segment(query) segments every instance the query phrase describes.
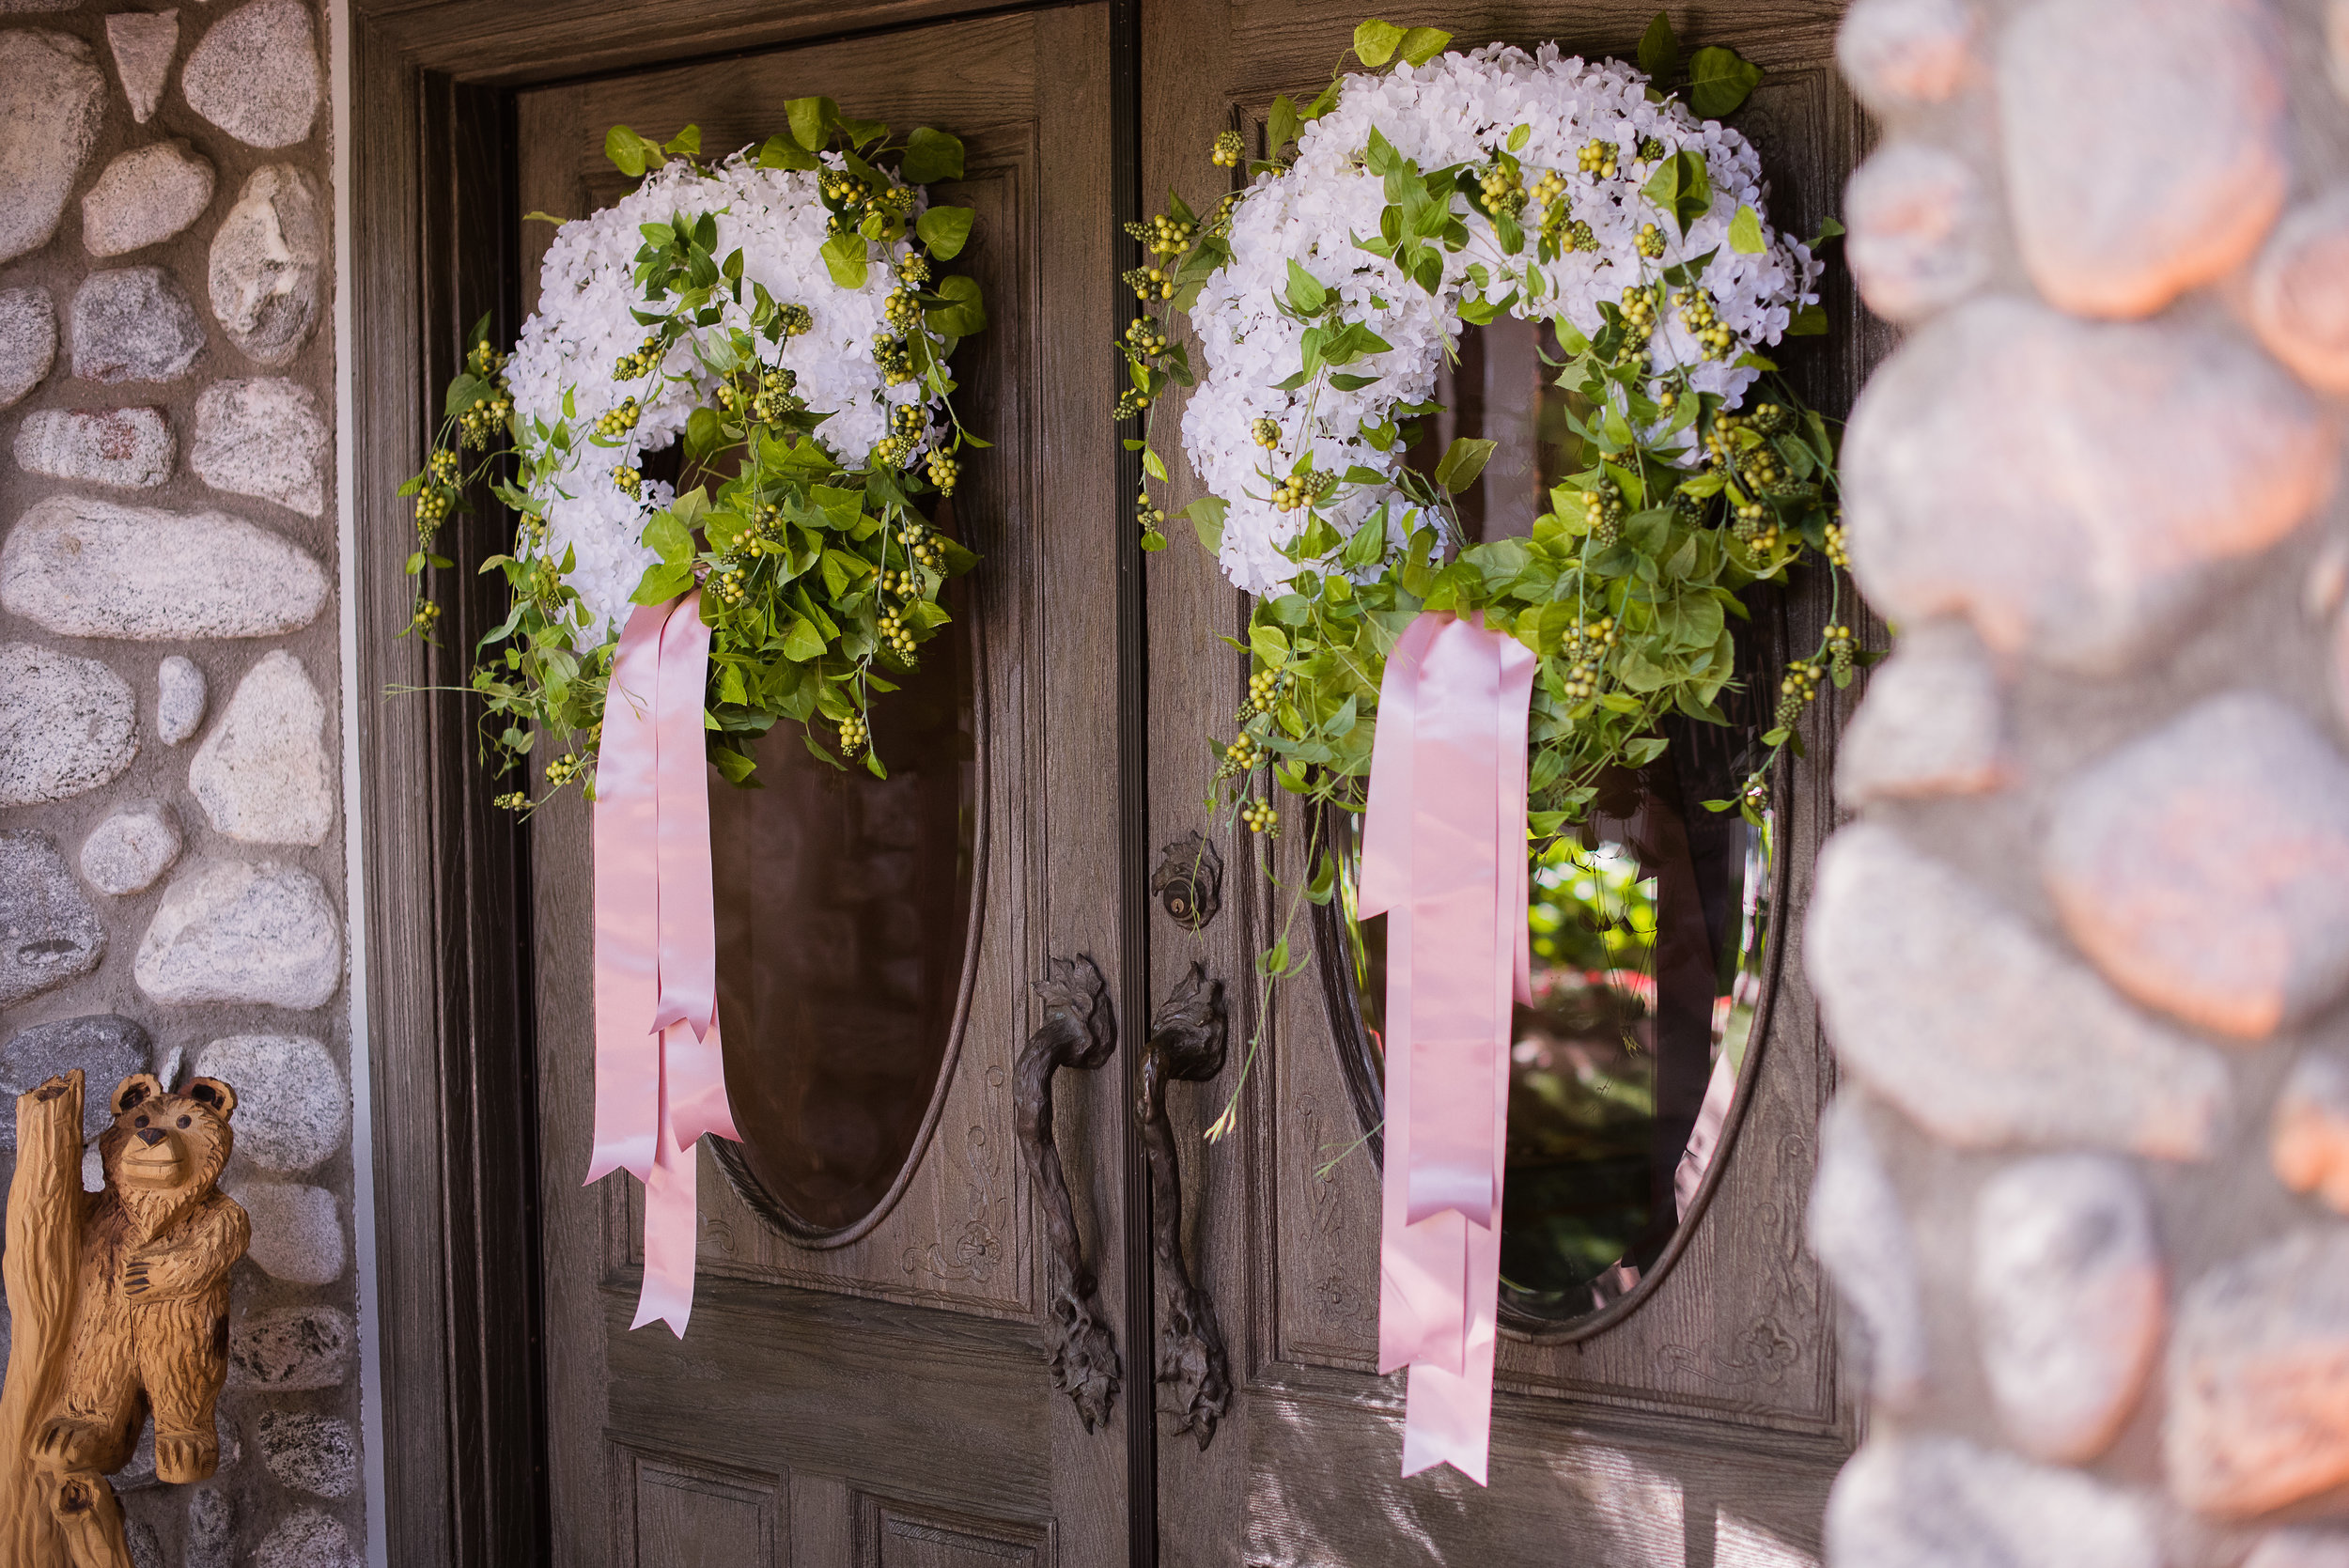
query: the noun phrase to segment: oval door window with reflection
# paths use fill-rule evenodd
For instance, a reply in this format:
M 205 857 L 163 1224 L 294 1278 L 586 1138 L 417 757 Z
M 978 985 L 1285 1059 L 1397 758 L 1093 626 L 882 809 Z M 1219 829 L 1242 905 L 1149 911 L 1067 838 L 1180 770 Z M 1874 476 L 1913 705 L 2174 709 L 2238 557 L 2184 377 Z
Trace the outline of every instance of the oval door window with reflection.
M 880 1218 L 919 1153 L 932 1101 L 957 1042 L 968 996 L 975 886 L 980 862 L 981 729 L 965 603 L 951 602 L 955 628 L 926 645 L 920 668 L 872 711 L 874 744 L 890 776 L 836 768 L 808 753 L 794 724 L 780 724 L 758 743 L 758 789 L 710 789 L 720 1007 L 727 1084 L 743 1143 L 711 1141 L 731 1179 L 754 1206 L 792 1238 L 819 1247 L 853 1240 Z
M 1751 667 L 1720 701 L 1731 725 L 1667 720 L 1667 751 L 1648 767 L 1607 774 L 1585 823 L 1532 857 L 1529 913 L 1533 1005 L 1515 1008 L 1502 1210 L 1501 1296 L 1504 1317 L 1521 1329 L 1594 1327 L 1667 1268 L 1734 1132 L 1741 1081 L 1765 1021 L 1766 944 L 1775 897 L 1772 813 L 1756 829 L 1735 811 L 1708 812 L 1702 802 L 1734 797 L 1762 753 Z M 1481 482 L 1461 497 L 1462 522 L 1485 540 L 1529 533 L 1549 480 L 1573 461 L 1563 396 L 1541 372 L 1548 330 L 1505 318 L 1463 334 L 1460 355 L 1441 371 L 1436 397 L 1449 406 L 1435 448 L 1462 434 L 1499 442 Z M 1339 894 L 1315 914 L 1316 938 L 1334 1028 L 1367 1131 L 1380 1125 L 1386 917 L 1361 922 L 1352 911 L 1360 818 L 1332 812 Z M 1741 644 L 1741 662 L 1766 668 L 1754 637 Z

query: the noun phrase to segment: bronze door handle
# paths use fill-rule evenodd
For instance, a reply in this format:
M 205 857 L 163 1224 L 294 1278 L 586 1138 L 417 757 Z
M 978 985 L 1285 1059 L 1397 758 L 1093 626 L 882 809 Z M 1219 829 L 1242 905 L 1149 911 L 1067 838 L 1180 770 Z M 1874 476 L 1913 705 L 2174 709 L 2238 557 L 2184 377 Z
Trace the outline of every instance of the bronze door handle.
M 1049 1306 L 1056 1336 L 1051 1359 L 1054 1386 L 1071 1398 L 1088 1433 L 1108 1420 L 1122 1372 L 1112 1332 L 1097 1297 L 1097 1281 L 1085 1257 L 1053 1131 L 1051 1078 L 1062 1065 L 1096 1070 L 1110 1059 L 1115 1045 L 1114 1017 L 1099 971 L 1088 955 L 1048 960 L 1046 976 L 1032 986 L 1046 1014 L 1019 1056 L 1015 1071 L 1018 1132 L 1024 1159 L 1042 1197 L 1050 1264 Z
M 1163 1310 L 1159 1322 L 1155 1379 L 1174 1386 L 1177 1399 L 1176 1430 L 1193 1433 L 1202 1451 L 1209 1444 L 1231 1394 L 1227 1355 L 1208 1293 L 1192 1280 L 1182 1250 L 1181 1186 L 1174 1136 L 1164 1109 L 1165 1085 L 1171 1079 L 1198 1082 L 1213 1079 L 1223 1068 L 1227 1048 L 1227 1021 L 1221 983 L 1207 980 L 1204 965 L 1195 963 L 1153 1017 L 1137 1110 L 1149 1168 L 1155 1265 Z

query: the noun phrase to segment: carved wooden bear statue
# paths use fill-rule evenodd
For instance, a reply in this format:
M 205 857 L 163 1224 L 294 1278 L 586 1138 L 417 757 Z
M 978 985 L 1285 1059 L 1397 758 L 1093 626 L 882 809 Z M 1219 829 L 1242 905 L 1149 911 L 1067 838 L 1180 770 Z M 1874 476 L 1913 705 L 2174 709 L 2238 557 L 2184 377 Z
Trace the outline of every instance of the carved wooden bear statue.
M 251 1227 L 245 1212 L 215 1187 L 233 1147 L 234 1091 L 217 1079 L 196 1078 L 179 1094 L 166 1094 L 156 1077 L 141 1073 L 123 1079 L 111 1099 L 116 1122 L 98 1141 L 106 1183 L 85 1217 L 70 1354 L 52 1416 L 34 1441 L 34 1462 L 49 1471 L 112 1473 L 129 1461 L 149 1407 L 155 1420 L 157 1476 L 165 1483 L 192 1483 L 210 1477 L 219 1460 L 214 1407 L 226 1374 L 230 1271 L 247 1250 Z

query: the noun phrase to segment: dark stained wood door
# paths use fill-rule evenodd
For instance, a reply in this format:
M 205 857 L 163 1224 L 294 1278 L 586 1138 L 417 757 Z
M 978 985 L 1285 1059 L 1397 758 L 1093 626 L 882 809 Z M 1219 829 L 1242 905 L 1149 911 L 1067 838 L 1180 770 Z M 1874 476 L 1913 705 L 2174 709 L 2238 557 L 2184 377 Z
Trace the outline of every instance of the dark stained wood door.
M 1714 1186 L 1654 1280 L 1596 1320 L 1568 1327 L 1504 1316 L 1487 1490 L 1444 1467 L 1399 1480 L 1404 1376 L 1376 1374 L 1380 1182 L 1375 1141 L 1330 1164 L 1378 1123 L 1374 1079 L 1346 1069 L 1361 1036 L 1326 950 L 1315 971 L 1276 989 L 1235 1135 L 1210 1145 L 1200 1135 L 1230 1096 L 1259 1020 L 1252 957 L 1278 934 L 1287 904 L 1256 872 L 1251 836 L 1207 821 L 1203 736 L 1229 737 L 1249 668 L 1219 637 L 1245 637 L 1247 607 L 1177 519 L 1171 549 L 1149 559 L 1152 848 L 1201 829 L 1219 838 L 1228 875 L 1226 914 L 1195 935 L 1161 913 L 1150 924 L 1152 997 L 1165 998 L 1198 962 L 1230 990 L 1232 1054 L 1220 1078 L 1168 1094 L 1182 1166 L 1186 1247 L 1229 1345 L 1235 1392 L 1223 1422 L 1205 1448 L 1160 1424 L 1157 1461 L 1159 1560 L 1171 1565 L 1572 1564 L 1577 1568 L 1814 1563 L 1827 1489 L 1856 1436 L 1856 1405 L 1840 1374 L 1828 1287 L 1803 1248 L 1802 1213 L 1832 1067 L 1793 952 L 1813 848 L 1830 823 L 1832 700 L 1812 713 L 1811 760 L 1782 777 L 1766 1026 L 1744 1079 L 1742 1112 Z M 1143 12 L 1142 189 L 1152 210 L 1170 186 L 1198 204 L 1224 187 L 1206 153 L 1220 131 L 1240 129 L 1255 158 L 1274 95 L 1308 99 L 1344 58 L 1364 8 L 1351 0 L 1173 1 Z M 1801 236 L 1836 210 L 1863 130 L 1831 63 L 1837 6 L 1769 0 L 1675 16 L 1686 45 L 1725 42 L 1768 69 L 1766 83 L 1735 122 L 1763 149 L 1777 225 Z M 1456 47 L 1558 39 L 1566 51 L 1633 58 L 1652 4 L 1414 6 L 1387 19 L 1450 29 Z M 1846 407 L 1871 342 L 1834 268 L 1826 292 L 1835 335 L 1786 361 L 1808 397 L 1831 412 Z M 1814 586 L 1765 607 L 1783 649 L 1817 636 L 1828 604 Z M 1278 862 L 1283 881 L 1301 880 L 1303 824 L 1289 823 Z M 1522 349 L 1496 337 L 1482 347 L 1485 370 Z M 1161 409 L 1157 442 L 1171 455 L 1177 424 Z M 1199 493 L 1179 474 L 1167 511 Z
M 766 1135 L 722 1161 L 702 1145 L 699 1292 L 688 1337 L 629 1328 L 641 1261 L 642 1188 L 624 1177 L 582 1189 L 592 1114 L 589 815 L 575 799 L 540 814 L 533 826 L 552 1557 L 567 1568 L 733 1568 L 772 1563 L 972 1568 L 1119 1562 L 1128 1553 L 1128 1385 L 1094 1431 L 1051 1383 L 1044 1219 L 1020 1158 L 1016 1062 L 1042 1015 L 1030 987 L 1050 958 L 1090 955 L 1115 995 L 1120 970 L 1117 561 L 1107 521 L 1119 514 L 1105 411 L 1112 396 L 1110 9 L 1095 5 L 919 25 L 851 39 L 524 90 L 516 97 L 518 239 L 527 307 L 550 229 L 520 213 L 583 214 L 627 190 L 600 152 L 614 122 L 662 139 L 694 121 L 713 152 L 775 134 L 789 98 L 828 95 L 849 116 L 953 130 L 969 149 L 956 198 L 977 208 L 973 241 L 953 267 L 982 281 L 991 325 L 957 350 L 958 411 L 993 449 L 967 456 L 951 527 L 984 558 L 959 602 L 960 641 L 936 644 L 929 675 L 874 716 L 898 771 L 887 784 L 815 768 L 786 724 L 764 743 L 765 792 L 719 791 L 714 813 L 730 1082 L 740 1115 Z M 1116 1069 L 1058 1074 L 1056 1139 L 1110 1322 L 1123 1312 L 1125 1092 Z

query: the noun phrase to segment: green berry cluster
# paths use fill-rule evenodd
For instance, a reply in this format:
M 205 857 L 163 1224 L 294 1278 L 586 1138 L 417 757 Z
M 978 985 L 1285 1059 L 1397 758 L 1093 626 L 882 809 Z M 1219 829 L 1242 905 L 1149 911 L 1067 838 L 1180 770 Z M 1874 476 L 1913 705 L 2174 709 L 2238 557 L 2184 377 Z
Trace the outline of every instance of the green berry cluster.
M 1606 616 L 1574 627 L 1563 641 L 1561 653 L 1571 661 L 1563 681 L 1564 694 L 1569 702 L 1588 701 L 1595 696 L 1608 657 L 1616 645 L 1618 636 L 1615 617 Z
M 1289 511 L 1311 506 L 1335 484 L 1336 475 L 1306 467 L 1276 482 L 1270 499 L 1277 510 Z
M 608 440 L 616 440 L 636 428 L 641 419 L 641 409 L 637 399 L 630 396 L 617 406 L 599 416 L 596 427 L 596 434 Z M 721 388 L 722 396 L 730 393 L 730 388 Z
M 1237 131 L 1225 130 L 1215 138 L 1211 153 L 1211 162 L 1218 167 L 1232 168 L 1237 166 L 1241 160 L 1245 145 L 1241 136 Z
M 1681 322 L 1698 341 L 1703 357 L 1709 360 L 1727 359 L 1735 348 L 1735 340 L 1727 327 L 1719 322 L 1715 301 L 1707 290 L 1688 288 L 1675 291 L 1672 299 Z
M 1268 450 L 1278 449 L 1281 438 L 1281 431 L 1278 423 L 1268 417 L 1258 417 L 1251 422 L 1251 437 L 1256 444 Z
M 1595 139 L 1582 146 L 1578 154 L 1578 172 L 1596 175 L 1602 179 L 1613 179 L 1617 172 L 1619 151 L 1614 143 Z
M 1252 800 L 1241 807 L 1238 819 L 1252 831 L 1277 838 L 1279 831 L 1279 813 L 1269 800 Z
M 915 370 L 910 347 L 905 337 L 884 333 L 873 340 L 873 355 L 885 386 L 896 386 L 914 380 Z
M 656 334 L 646 337 L 637 351 L 623 354 L 616 360 L 613 380 L 623 382 L 639 379 L 652 373 L 660 364 L 664 352 L 662 338 Z
M 1607 480 L 1584 493 L 1585 520 L 1588 533 L 1594 541 L 1602 546 L 1611 545 L 1619 539 L 1625 516 L 1621 489 L 1612 480 Z

